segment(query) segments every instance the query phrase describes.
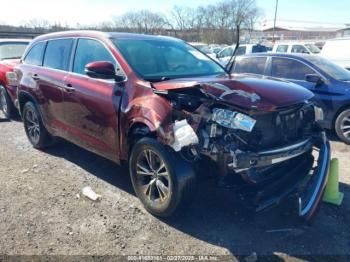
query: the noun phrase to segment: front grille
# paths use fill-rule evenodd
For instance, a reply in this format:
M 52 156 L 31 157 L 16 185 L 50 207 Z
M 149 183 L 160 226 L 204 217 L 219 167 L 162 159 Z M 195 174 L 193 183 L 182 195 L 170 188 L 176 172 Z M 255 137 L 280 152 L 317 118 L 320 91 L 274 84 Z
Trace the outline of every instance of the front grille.
M 313 122 L 313 109 L 311 105 L 305 104 L 300 104 L 285 108 L 281 108 L 276 111 L 255 117 L 257 121 L 254 129 L 250 136 L 253 147 L 258 150 L 287 145 L 300 140 L 304 138 L 305 131 Z

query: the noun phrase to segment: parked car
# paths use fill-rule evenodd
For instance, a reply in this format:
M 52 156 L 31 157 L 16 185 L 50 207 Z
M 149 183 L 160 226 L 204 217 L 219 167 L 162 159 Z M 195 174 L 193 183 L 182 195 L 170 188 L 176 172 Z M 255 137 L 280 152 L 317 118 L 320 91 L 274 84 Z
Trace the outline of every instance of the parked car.
M 247 54 L 258 53 L 265 52 L 269 51 L 267 47 L 263 45 L 257 44 L 249 44 L 245 45 L 240 45 L 236 53 L 236 56 L 239 56 Z M 220 63 L 224 66 L 226 66 L 232 56 L 233 53 L 235 48 L 235 44 L 234 46 L 230 46 L 225 48 L 220 52 L 218 53 L 217 58 L 218 58 Z
M 321 51 L 316 45 L 312 43 L 296 42 L 290 42 L 288 43 L 282 42 L 275 44 L 272 50 L 273 53 L 293 53 L 312 54 L 319 54 Z
M 322 50 L 321 55 L 322 56 L 345 68 L 349 70 L 350 70 L 350 37 L 344 37 L 346 38 L 342 38 L 334 39 L 326 41 L 326 42 Z
M 194 165 L 212 163 L 216 166 L 215 173 L 220 178 L 235 177 L 247 181 L 250 194 L 256 193 L 255 204 L 259 210 L 280 202 L 284 197 L 298 194 L 299 214 L 306 219 L 311 218 L 319 204 L 328 176 L 330 153 L 329 144 L 324 133 L 317 124 L 320 110 L 309 101 L 314 96 L 311 92 L 299 86 L 289 83 L 253 78 L 232 79 L 222 67 L 185 42 L 174 38 L 133 34 L 72 31 L 40 36 L 33 41 L 23 56 L 23 63 L 16 67 L 19 83 L 18 91 L 20 111 L 28 139 L 35 148 L 43 148 L 51 145 L 53 137 L 61 137 L 117 163 L 128 160 L 131 179 L 136 194 L 149 212 L 158 216 L 169 216 L 185 203 L 195 191 L 196 179 L 203 179 L 203 173 L 194 173 Z M 319 160 L 314 162 L 313 147 L 319 150 L 315 157 Z M 311 173 L 312 179 L 304 181 Z
M 313 55 L 301 55 L 271 54 L 262 54 L 243 57 L 237 59 L 233 71 L 236 74 L 252 74 L 267 77 L 271 77 L 292 82 L 308 89 L 315 94 L 315 99 L 324 112 L 324 120 L 319 123 L 326 129 L 334 129 L 341 140 L 350 145 L 350 71 L 349 71 L 322 57 Z
M 209 45 L 209 47 L 212 53 L 214 53 L 216 55 L 222 50 L 224 50 L 222 49 L 228 46 L 226 45 Z
M 203 53 L 207 55 L 213 59 L 216 60 L 216 54 L 211 50 L 207 44 L 195 42 L 190 42 L 192 43 L 188 43 L 199 50 Z
M 13 39 L 0 39 L 0 109 L 4 114 L 6 118 L 10 118 L 14 116 L 17 110 L 15 106 L 15 103 L 17 99 L 17 88 L 14 83 L 16 83 L 16 75 L 12 72 L 15 65 L 19 64 L 20 59 L 29 43 L 29 40 Z

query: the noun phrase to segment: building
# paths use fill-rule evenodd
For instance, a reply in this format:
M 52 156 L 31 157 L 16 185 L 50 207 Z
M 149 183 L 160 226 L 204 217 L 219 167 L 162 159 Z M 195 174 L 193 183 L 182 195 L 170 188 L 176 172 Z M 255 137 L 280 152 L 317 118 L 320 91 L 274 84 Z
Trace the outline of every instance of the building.
M 270 22 L 265 22 L 262 28 L 263 38 L 267 40 L 276 40 L 280 41 L 307 40 L 312 40 L 316 41 L 325 40 L 337 37 L 341 32 L 342 26 L 339 26 L 331 24 L 323 24 L 308 22 L 301 22 L 277 21 L 276 26 L 274 30 L 273 21 L 268 21 Z M 350 26 L 349 28 L 349 34 L 350 32 Z

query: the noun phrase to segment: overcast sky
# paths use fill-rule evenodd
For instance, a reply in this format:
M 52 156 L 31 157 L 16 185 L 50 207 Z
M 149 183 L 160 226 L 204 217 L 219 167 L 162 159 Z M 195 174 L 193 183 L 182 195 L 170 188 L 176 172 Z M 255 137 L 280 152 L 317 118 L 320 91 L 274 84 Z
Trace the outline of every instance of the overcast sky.
M 105 21 L 110 21 L 113 15 L 118 15 L 130 10 L 143 9 L 147 8 L 153 11 L 166 12 L 170 10 L 174 5 L 191 6 L 205 5 L 217 2 L 217 0 L 118 0 L 61 0 L 57 1 L 45 0 L 11 0 L 1 5 L 1 10 L 0 23 L 15 25 L 23 24 L 23 22 L 34 18 L 41 19 L 46 19 L 53 22 L 57 21 L 63 24 L 74 25 L 78 23 L 83 24 L 93 24 Z M 350 22 L 350 17 L 349 13 L 350 7 L 350 0 L 279 0 L 279 13 L 278 17 L 280 20 L 297 21 L 309 21 L 319 23 L 335 24 L 335 26 Z M 276 0 L 257 0 L 258 5 L 263 11 L 267 20 L 272 20 L 274 15 L 274 9 Z

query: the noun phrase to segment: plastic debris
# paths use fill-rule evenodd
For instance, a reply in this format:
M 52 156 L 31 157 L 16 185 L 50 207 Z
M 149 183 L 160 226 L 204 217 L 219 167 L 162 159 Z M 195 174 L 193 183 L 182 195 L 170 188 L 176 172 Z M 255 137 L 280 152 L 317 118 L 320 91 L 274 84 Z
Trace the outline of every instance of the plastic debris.
M 88 187 L 84 187 L 82 191 L 82 194 L 91 200 L 96 201 L 100 199 L 101 199 L 101 195 L 97 194 L 93 191 L 91 187 L 87 186 Z

